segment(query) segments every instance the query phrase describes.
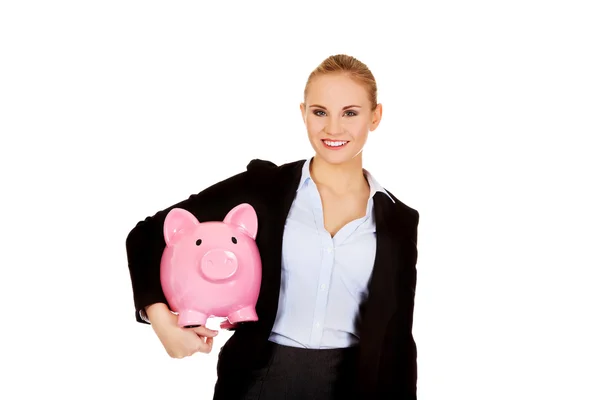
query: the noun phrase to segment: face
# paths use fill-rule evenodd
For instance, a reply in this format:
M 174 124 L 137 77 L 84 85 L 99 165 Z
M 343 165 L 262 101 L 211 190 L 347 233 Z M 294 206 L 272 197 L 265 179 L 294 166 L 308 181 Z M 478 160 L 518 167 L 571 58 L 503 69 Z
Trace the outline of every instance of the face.
M 371 106 L 366 89 L 360 84 L 348 77 L 339 74 L 335 75 L 324 75 L 316 77 L 309 85 L 306 97 L 306 102 L 300 105 L 304 122 L 306 126 L 310 142 L 318 157 L 330 164 L 341 164 L 349 162 L 361 156 L 363 148 L 366 143 L 369 132 L 376 129 L 381 119 L 381 104 L 378 104 L 375 110 L 371 112 Z

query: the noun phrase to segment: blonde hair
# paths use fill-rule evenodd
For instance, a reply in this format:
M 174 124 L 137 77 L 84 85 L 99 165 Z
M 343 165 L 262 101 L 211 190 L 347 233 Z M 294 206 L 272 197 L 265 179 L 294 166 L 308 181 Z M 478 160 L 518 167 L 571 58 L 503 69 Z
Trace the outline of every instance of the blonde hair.
M 375 109 L 377 105 L 377 87 L 375 79 L 369 68 L 363 63 L 354 57 L 342 53 L 337 55 L 333 55 L 324 60 L 316 69 L 311 72 L 306 83 L 304 93 L 304 102 L 306 100 L 309 84 L 318 76 L 333 74 L 343 74 L 347 76 L 363 86 L 366 90 L 371 104 L 371 110 Z

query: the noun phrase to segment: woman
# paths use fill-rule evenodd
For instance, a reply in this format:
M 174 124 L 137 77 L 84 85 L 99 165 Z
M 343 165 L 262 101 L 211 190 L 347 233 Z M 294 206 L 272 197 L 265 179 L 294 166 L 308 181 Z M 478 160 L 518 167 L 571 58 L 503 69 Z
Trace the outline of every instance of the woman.
M 259 227 L 256 239 L 263 266 L 262 283 L 256 309 L 260 321 L 234 326 L 235 332 L 219 353 L 214 399 L 310 399 L 365 398 L 416 399 L 417 359 L 412 327 L 416 274 L 418 212 L 404 204 L 383 188 L 362 166 L 362 152 L 369 132 L 377 129 L 382 113 L 373 76 L 364 64 L 349 55 L 335 55 L 325 60 L 309 77 L 300 109 L 315 157 L 278 166 L 268 161 L 252 160 L 244 172 L 216 184 L 138 223 L 127 237 L 127 250 L 137 321 L 150 324 L 171 357 L 185 357 L 197 352 L 210 353 L 216 332 L 205 327 L 178 328 L 176 316 L 170 312 L 159 280 L 160 260 L 165 244 L 161 227 L 170 208 L 179 207 L 192 212 L 200 222 L 222 220 L 230 209 L 241 203 L 250 203 L 258 213 Z

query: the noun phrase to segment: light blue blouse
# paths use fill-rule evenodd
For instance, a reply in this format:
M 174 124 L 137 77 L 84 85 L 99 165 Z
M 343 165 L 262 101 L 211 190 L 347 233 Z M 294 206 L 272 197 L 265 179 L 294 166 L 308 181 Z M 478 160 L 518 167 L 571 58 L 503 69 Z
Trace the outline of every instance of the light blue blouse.
M 361 301 L 367 294 L 367 285 L 372 272 L 376 252 L 375 219 L 373 213 L 373 196 L 378 191 L 385 193 L 394 201 L 368 171 L 363 170 L 370 187 L 370 193 L 365 216 L 348 223 L 332 237 L 324 227 L 323 212 L 319 193 L 309 171 L 310 159 L 305 162 L 295 198 L 287 218 L 284 232 L 282 270 L 278 312 L 269 340 L 282 345 L 318 349 L 350 347 L 359 341 L 356 320 Z

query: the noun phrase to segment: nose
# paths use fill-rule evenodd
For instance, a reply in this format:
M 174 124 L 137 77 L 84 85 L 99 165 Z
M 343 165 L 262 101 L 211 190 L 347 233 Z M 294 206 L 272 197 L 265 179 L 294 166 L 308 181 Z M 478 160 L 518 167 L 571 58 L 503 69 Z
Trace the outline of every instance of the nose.
M 201 273 L 208 281 L 222 281 L 231 278 L 236 273 L 238 266 L 237 258 L 234 253 L 224 250 L 215 249 L 207 252 L 201 259 Z
M 325 128 L 325 131 L 328 135 L 335 136 L 339 135 L 343 133 L 343 130 L 341 122 L 339 119 L 335 117 L 331 117 L 330 119 L 329 117 L 327 124 Z

